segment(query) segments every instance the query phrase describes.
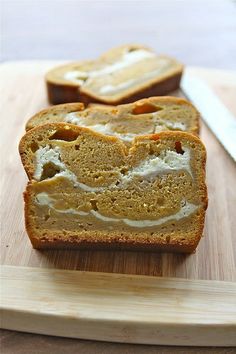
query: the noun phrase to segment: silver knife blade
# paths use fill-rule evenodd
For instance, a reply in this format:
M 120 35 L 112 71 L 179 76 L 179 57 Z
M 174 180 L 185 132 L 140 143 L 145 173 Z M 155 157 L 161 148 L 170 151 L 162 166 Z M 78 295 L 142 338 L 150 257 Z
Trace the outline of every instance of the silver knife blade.
M 181 88 L 185 94 L 196 107 L 199 111 L 202 117 L 206 123 L 220 142 L 235 161 L 236 161 L 236 119 L 233 115 L 224 105 L 204 81 L 196 77 L 190 73 L 186 72 L 183 76 L 181 83 Z

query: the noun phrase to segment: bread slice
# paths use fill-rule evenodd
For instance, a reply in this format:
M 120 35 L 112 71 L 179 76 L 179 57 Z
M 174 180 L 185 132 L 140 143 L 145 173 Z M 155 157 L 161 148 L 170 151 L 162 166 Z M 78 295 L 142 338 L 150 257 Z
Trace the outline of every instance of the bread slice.
M 205 169 L 206 151 L 199 138 L 187 132 L 164 132 L 135 138 L 131 147 L 127 147 L 120 139 L 95 132 L 90 129 L 64 123 L 54 123 L 36 127 L 25 134 L 20 143 L 19 149 L 23 165 L 30 180 L 24 193 L 26 230 L 35 248 L 81 248 L 92 247 L 160 250 L 182 252 L 191 252 L 195 250 L 203 231 L 205 211 L 207 207 L 207 194 L 205 182 Z
M 30 118 L 26 123 L 25 130 L 27 131 L 34 128 L 39 125 L 42 125 L 47 123 L 60 122 L 64 122 L 68 114 L 70 117 L 70 113 L 77 113 L 80 115 L 84 113 L 82 112 L 86 109 L 85 108 L 84 104 L 80 103 L 68 103 L 66 104 L 61 104 L 52 106 L 42 110 Z
M 191 103 L 182 98 L 170 97 L 151 97 L 153 98 L 143 99 L 131 104 L 121 105 L 114 107 L 110 107 L 102 105 L 96 105 L 83 110 L 83 106 L 79 103 L 65 104 L 51 107 L 38 113 L 27 122 L 26 127 L 27 131 L 39 125 L 56 122 L 65 122 L 89 128 L 107 135 L 117 136 L 129 145 L 136 135 L 142 135 L 159 132 L 165 130 L 177 130 L 188 131 L 194 134 L 199 134 L 199 113 Z
M 55 104 L 73 102 L 79 101 L 88 104 L 92 102 L 98 102 L 111 105 L 115 105 L 123 103 L 129 103 L 141 98 L 157 95 L 164 95 L 178 88 L 183 70 L 183 65 L 178 62 L 174 59 L 163 55 L 158 56 L 151 49 L 138 45 L 125 45 L 120 47 L 111 49 L 96 60 L 77 62 L 68 64 L 54 68 L 46 74 L 46 80 L 49 102 Z

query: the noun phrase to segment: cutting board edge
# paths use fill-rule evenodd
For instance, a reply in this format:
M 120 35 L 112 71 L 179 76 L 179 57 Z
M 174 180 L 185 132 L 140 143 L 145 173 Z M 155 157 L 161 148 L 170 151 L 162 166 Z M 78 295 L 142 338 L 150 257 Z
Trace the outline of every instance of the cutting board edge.
M 160 282 L 165 282 L 165 287 L 172 288 L 174 283 L 175 287 L 179 284 L 195 284 L 210 285 L 211 288 L 214 284 L 218 291 L 218 286 L 222 289 L 233 286 L 236 291 L 236 281 L 230 281 L 210 279 L 199 279 L 179 277 L 170 277 L 150 275 L 136 274 L 126 273 L 108 272 L 84 270 L 61 269 L 57 268 L 26 266 L 2 264 L 0 265 L 1 271 L 0 278 L 7 278 L 9 275 L 11 278 L 14 274 L 18 276 L 23 273 L 24 270 L 37 273 L 41 273 L 64 274 L 62 273 L 74 274 L 82 276 L 95 277 L 97 278 L 101 276 L 103 277 L 120 279 L 121 278 L 144 279 L 149 281 L 156 280 Z
M 220 281 L 194 280 L 174 278 L 159 278 L 147 276 L 130 276 L 120 274 L 104 273 L 96 273 L 23 267 L 3 266 L 1 274 L 3 279 L 5 279 L 4 290 L 7 295 L 8 300 L 2 299 L 2 327 L 6 329 L 57 336 L 95 340 L 129 343 L 167 345 L 210 346 L 231 346 L 236 345 L 236 302 L 232 300 L 232 294 L 236 289 L 236 283 Z M 77 314 L 66 308 L 67 304 L 63 302 L 59 302 L 61 306 L 56 312 L 50 306 L 50 296 L 53 301 L 54 287 L 60 285 L 64 289 L 72 286 L 73 291 L 76 278 L 84 287 L 83 279 L 86 279 L 85 288 L 89 282 L 85 277 L 90 277 L 92 282 L 96 284 L 95 280 L 104 284 L 110 280 L 110 285 L 113 286 L 115 281 L 126 283 L 127 290 L 138 291 L 137 282 L 144 286 L 147 281 L 147 288 L 150 286 L 150 291 L 157 291 L 158 300 L 155 296 L 149 298 L 158 307 L 163 310 L 163 305 L 168 312 L 168 305 L 172 306 L 168 315 L 173 316 L 173 320 L 168 322 L 150 319 L 142 320 L 142 310 L 137 320 L 133 317 L 135 308 L 124 321 L 118 310 L 113 313 L 113 318 L 105 306 L 110 300 L 109 294 L 106 301 L 106 287 L 104 293 L 105 305 L 101 304 L 105 316 L 96 316 L 96 302 L 97 292 L 93 294 L 94 284 L 85 298 L 85 302 L 80 304 L 78 299 L 78 307 L 84 308 L 83 315 L 79 314 L 79 308 Z M 204 301 L 209 301 L 209 294 L 216 296 L 215 313 L 210 309 L 209 313 L 202 310 L 205 316 L 199 321 L 188 322 L 188 316 L 195 313 Z M 187 298 L 187 306 L 185 310 L 189 308 L 189 313 L 184 312 L 178 319 L 179 307 L 185 300 L 183 293 L 184 288 L 193 298 Z M 35 284 L 37 291 L 39 311 L 35 310 L 35 297 L 28 297 L 31 291 L 35 290 Z M 230 302 L 232 306 L 232 313 L 225 313 L 224 304 Z M 24 307 L 12 306 L 20 295 Z M 91 304 L 87 303 L 87 298 L 93 299 L 94 294 L 94 308 L 91 316 Z M 137 306 L 137 313 L 143 306 L 143 302 L 148 294 L 143 293 L 141 306 Z M 125 300 L 124 305 L 124 312 L 129 314 L 129 304 Z M 56 285 L 52 283 L 52 276 L 57 276 Z M 166 291 L 171 291 L 171 297 L 166 299 Z M 130 285 L 130 277 L 134 279 L 135 283 Z M 156 280 L 154 286 L 150 285 L 154 279 Z M 199 304 L 195 301 L 199 294 Z M 176 314 L 172 311 L 176 305 Z M 62 283 L 64 278 L 67 283 Z M 83 301 L 83 295 L 79 299 Z M 146 311 L 148 312 L 149 302 Z

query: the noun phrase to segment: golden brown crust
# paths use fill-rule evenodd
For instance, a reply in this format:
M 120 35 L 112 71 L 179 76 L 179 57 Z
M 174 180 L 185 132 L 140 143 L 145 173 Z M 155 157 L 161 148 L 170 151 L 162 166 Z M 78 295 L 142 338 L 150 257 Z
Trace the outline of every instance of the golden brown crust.
M 176 68 L 166 72 L 164 75 L 157 75 L 155 79 L 150 80 L 145 83 L 139 85 L 138 89 L 131 89 L 122 95 L 121 93 L 119 97 L 111 96 L 105 98 L 90 91 L 79 84 L 78 83 L 66 80 L 59 80 L 54 77 L 54 72 L 59 69 L 60 70 L 67 66 L 69 69 L 70 65 L 66 65 L 54 69 L 47 73 L 46 80 L 48 99 L 51 104 L 65 103 L 78 101 L 83 102 L 86 106 L 90 103 L 99 103 L 111 105 L 115 105 L 133 102 L 136 100 L 146 97 L 164 95 L 179 88 L 180 81 L 183 71 L 183 65 L 172 59 L 176 66 Z M 126 45 L 110 50 L 97 59 L 100 61 L 109 59 L 122 50 L 133 48 L 136 49 L 144 49 L 153 52 L 149 48 L 137 45 Z M 72 63 L 71 67 L 73 67 L 77 64 L 86 64 L 86 62 L 81 62 L 79 63 Z M 159 58 L 165 58 L 170 59 L 170 58 L 163 56 Z
M 74 102 L 78 101 L 83 103 L 86 106 L 92 103 L 98 103 L 110 105 L 118 105 L 127 103 L 131 103 L 137 100 L 154 96 L 163 96 L 169 93 L 178 89 L 179 87 L 183 71 L 180 71 L 171 77 L 141 89 L 137 92 L 131 93 L 127 96 L 121 99 L 114 101 L 108 101 L 98 97 L 87 94 L 81 92 L 77 86 L 65 84 L 59 84 L 51 82 L 46 83 L 47 87 L 47 91 L 48 99 L 51 104 L 56 104 Z
M 85 108 L 83 104 L 83 103 L 78 102 L 74 102 L 72 103 L 60 104 L 53 106 L 51 106 L 40 111 L 38 113 L 31 117 L 32 120 L 35 116 L 43 116 L 51 112 L 55 113 L 66 112 L 83 111 Z
M 49 120 L 50 114 L 55 115 L 54 119 L 60 122 L 61 117 L 62 113 L 64 115 L 68 113 L 82 111 L 85 109 L 84 105 L 85 104 L 76 102 L 76 103 L 59 104 L 59 105 L 54 106 L 46 108 L 42 110 L 34 115 L 27 121 L 25 129 L 27 131 L 35 127 L 35 126 L 44 124 L 49 122 L 46 120 Z
M 46 84 L 47 90 L 47 94 L 49 103 L 55 105 L 63 103 L 69 103 L 78 101 L 83 103 L 87 105 L 88 103 L 83 101 L 80 94 L 79 89 L 78 87 L 73 85 L 59 84 L 47 81 Z

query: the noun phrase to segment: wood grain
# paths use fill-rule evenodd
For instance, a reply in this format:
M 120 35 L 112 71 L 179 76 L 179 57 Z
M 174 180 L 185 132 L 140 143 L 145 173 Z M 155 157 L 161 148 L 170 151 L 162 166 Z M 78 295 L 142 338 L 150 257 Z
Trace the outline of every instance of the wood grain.
M 4 328 L 37 333 L 78 338 L 132 343 L 188 345 L 229 346 L 236 345 L 236 284 L 228 282 L 185 280 L 181 279 L 112 274 L 41 269 L 3 266 L 2 270 L 1 281 L 3 285 L 2 298 L 2 322 Z
M 73 353 L 86 354 L 94 353 L 99 354 L 167 354 L 235 354 L 235 348 L 229 347 L 222 348 L 210 347 L 201 347 L 179 346 L 174 347 L 169 345 L 165 346 L 120 343 L 102 342 L 86 340 L 76 340 L 72 338 L 67 338 L 51 336 L 20 332 L 5 330 L 1 330 L 2 334 L 2 347 L 4 350 L 4 354 L 24 354 L 28 353 L 33 354 L 43 354 L 47 353 L 54 354 L 69 354 Z
M 135 252 L 81 251 L 39 251 L 33 250 L 24 230 L 22 193 L 27 182 L 18 155 L 17 146 L 24 129 L 24 122 L 38 110 L 47 106 L 43 75 L 56 62 L 23 62 L 17 63 L 3 64 L 0 69 L 3 80 L 1 90 L 3 121 L 1 132 L 2 147 L 1 151 L 2 171 L 1 200 L 2 240 L 2 250 L 1 254 L 3 291 L 2 296 L 3 320 L 2 324 L 4 328 L 80 338 L 135 343 L 186 345 L 236 345 L 236 302 L 235 297 L 236 285 L 225 281 L 235 281 L 235 257 L 236 247 L 234 239 L 235 229 L 234 211 L 236 192 L 234 187 L 235 177 L 235 164 L 203 123 L 202 126 L 202 138 L 206 145 L 208 153 L 207 176 L 210 201 L 206 222 L 205 234 L 195 254 L 188 256 L 184 255 Z M 219 72 L 220 81 L 215 80 L 215 71 L 207 71 L 191 68 L 192 72 L 207 79 L 215 90 L 233 112 L 235 108 L 233 96 L 236 81 L 232 80 L 232 74 Z M 96 271 L 96 273 L 62 270 L 55 268 Z M 127 273 L 127 275 L 97 273 L 97 272 Z M 149 277 L 134 276 L 134 274 L 145 274 Z M 175 277 L 190 278 L 194 280 L 179 279 Z M 181 95 L 181 91 L 174 94 Z M 204 281 L 198 279 L 209 279 Z
M 22 62 L 2 64 L 1 69 L 2 122 L 1 135 L 2 147 L 1 151 L 2 157 L 2 186 L 1 190 L 3 205 L 1 209 L 2 229 L 2 242 L 1 264 L 9 265 L 55 268 L 133 274 L 177 277 L 193 279 L 236 281 L 235 261 L 236 249 L 235 235 L 236 231 L 235 209 L 236 201 L 236 187 L 235 189 L 236 166 L 206 126 L 202 124 L 201 136 L 207 148 L 208 157 L 207 166 L 207 180 L 209 195 L 209 207 L 207 212 L 204 236 L 195 254 L 189 255 L 164 254 L 139 252 L 101 251 L 39 251 L 33 250 L 24 229 L 22 193 L 26 184 L 26 177 L 20 162 L 18 151 L 18 143 L 24 131 L 24 124 L 29 117 L 39 110 L 47 106 L 43 75 L 48 69 L 59 62 Z M 232 94 L 236 91 L 232 74 L 216 71 L 220 77 L 220 82 L 216 81 L 215 71 L 207 71 L 206 77 L 209 83 L 213 78 L 213 86 L 224 99 L 226 104 L 229 99 L 228 93 L 231 92 L 231 99 L 228 103 L 228 107 L 235 109 L 235 101 Z M 204 70 L 191 68 L 192 72 L 204 78 Z M 227 94 L 222 94 L 222 87 L 227 87 Z

